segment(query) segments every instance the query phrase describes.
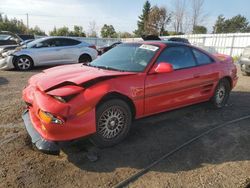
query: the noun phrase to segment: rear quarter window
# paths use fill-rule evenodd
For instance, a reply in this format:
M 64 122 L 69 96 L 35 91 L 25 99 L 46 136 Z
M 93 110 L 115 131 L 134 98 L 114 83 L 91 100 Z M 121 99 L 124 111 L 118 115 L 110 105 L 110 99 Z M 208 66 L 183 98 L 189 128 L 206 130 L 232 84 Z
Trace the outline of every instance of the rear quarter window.
M 193 48 L 193 52 L 198 64 L 199 65 L 203 65 L 213 63 L 214 61 L 213 59 L 204 53 L 198 50 L 194 49 Z

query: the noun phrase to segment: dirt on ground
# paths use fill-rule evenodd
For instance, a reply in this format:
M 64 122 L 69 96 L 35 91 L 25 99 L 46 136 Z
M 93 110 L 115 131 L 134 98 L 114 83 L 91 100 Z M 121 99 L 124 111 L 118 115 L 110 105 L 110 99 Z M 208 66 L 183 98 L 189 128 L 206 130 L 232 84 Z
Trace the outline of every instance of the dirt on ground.
M 239 81 L 237 86 L 232 92 L 227 106 L 223 109 L 215 110 L 207 103 L 200 104 L 134 121 L 130 135 L 126 140 L 116 146 L 106 149 L 99 149 L 94 147 L 87 138 L 79 140 L 61 144 L 61 153 L 57 156 L 44 154 L 35 150 L 24 127 L 21 117 L 24 107 L 21 97 L 22 89 L 27 83 L 29 77 L 41 71 L 41 68 L 29 72 L 7 71 L 0 71 L 0 187 L 111 187 L 135 173 L 143 169 L 148 165 L 187 141 L 217 125 L 250 114 L 250 77 L 244 77 L 239 74 Z M 147 173 L 128 185 L 128 187 L 243 187 L 250 187 L 250 119 L 245 119 L 216 130 L 210 133 L 167 158 L 152 168 Z M 88 157 L 92 152 L 98 156 L 97 162 L 91 162 Z

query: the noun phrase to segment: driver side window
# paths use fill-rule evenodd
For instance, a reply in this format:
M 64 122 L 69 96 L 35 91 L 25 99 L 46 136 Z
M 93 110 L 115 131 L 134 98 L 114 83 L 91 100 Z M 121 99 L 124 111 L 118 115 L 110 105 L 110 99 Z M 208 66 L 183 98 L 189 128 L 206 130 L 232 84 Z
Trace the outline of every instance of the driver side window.
M 174 47 L 168 47 L 162 52 L 157 60 L 157 63 L 164 62 L 166 62 L 172 64 L 174 69 L 175 70 L 192 67 L 196 66 L 196 63 L 193 55 L 192 52 L 189 47 L 183 46 L 176 46 Z
M 42 48 L 49 47 L 49 43 L 48 42 L 50 41 L 47 40 L 45 40 L 41 42 L 35 44 L 32 48 Z

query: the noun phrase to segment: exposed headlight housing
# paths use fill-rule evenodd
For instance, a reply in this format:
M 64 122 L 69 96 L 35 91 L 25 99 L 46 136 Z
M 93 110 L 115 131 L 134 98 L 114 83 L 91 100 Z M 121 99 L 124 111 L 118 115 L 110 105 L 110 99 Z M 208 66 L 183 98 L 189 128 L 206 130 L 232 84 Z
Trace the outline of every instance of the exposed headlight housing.
M 66 103 L 66 100 L 59 96 L 52 96 L 53 98 L 63 103 Z
M 4 52 L 2 53 L 2 57 L 6 57 L 13 54 L 15 51 L 11 50 L 10 51 Z
M 67 103 L 68 102 L 78 94 L 74 94 L 72 95 L 65 96 L 61 96 L 49 95 L 58 101 L 63 103 Z

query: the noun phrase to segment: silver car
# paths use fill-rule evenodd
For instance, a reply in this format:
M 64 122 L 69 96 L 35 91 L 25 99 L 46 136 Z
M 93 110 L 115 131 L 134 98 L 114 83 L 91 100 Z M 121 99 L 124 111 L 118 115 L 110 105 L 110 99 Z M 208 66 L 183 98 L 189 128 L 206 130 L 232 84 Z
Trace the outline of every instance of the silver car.
M 67 37 L 45 37 L 47 38 L 38 39 L 31 42 L 25 45 L 14 50 L 10 50 L 1 54 L 0 55 L 0 69 L 10 69 L 15 68 L 19 70 L 28 70 L 35 66 L 46 66 L 63 64 L 80 63 L 80 62 L 84 63 L 90 62 L 97 57 L 98 53 L 94 45 L 89 44 L 85 42 L 73 38 Z
M 246 76 L 250 76 L 250 46 L 247 46 L 244 50 L 242 55 L 240 57 L 239 62 L 241 69 L 243 75 Z

